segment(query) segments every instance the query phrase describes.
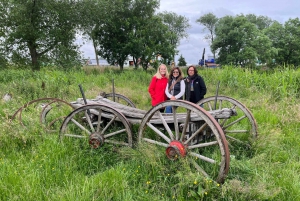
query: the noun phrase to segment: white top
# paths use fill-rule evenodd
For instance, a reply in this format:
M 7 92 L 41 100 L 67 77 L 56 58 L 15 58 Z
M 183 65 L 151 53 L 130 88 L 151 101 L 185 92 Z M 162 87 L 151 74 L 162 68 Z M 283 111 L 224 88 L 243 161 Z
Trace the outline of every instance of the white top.
M 185 92 L 185 84 L 184 80 L 181 80 L 180 83 L 180 93 L 179 93 L 174 97 L 177 99 L 181 98 L 184 94 Z M 168 82 L 165 90 L 165 94 L 166 94 L 168 98 L 172 98 L 170 97 L 173 96 L 174 90 L 174 85 L 170 92 L 169 91 L 169 84 Z M 173 80 L 172 83 L 174 82 Z

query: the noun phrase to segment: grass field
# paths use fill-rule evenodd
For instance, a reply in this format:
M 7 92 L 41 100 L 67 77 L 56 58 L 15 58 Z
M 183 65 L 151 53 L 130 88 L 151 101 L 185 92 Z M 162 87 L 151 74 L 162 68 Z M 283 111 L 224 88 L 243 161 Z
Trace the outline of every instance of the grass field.
M 161 153 L 156 149 L 137 145 L 133 148 L 123 147 L 117 150 L 112 147 L 103 147 L 99 149 L 91 149 L 88 144 L 83 145 L 76 141 L 65 143 L 58 141 L 58 132 L 48 133 L 39 122 L 40 109 L 37 104 L 31 104 L 22 114 L 23 126 L 17 118 L 10 122 L 11 116 L 22 106 L 32 100 L 45 97 L 53 97 L 70 102 L 82 97 L 77 85 L 81 84 L 88 99 L 94 98 L 102 92 L 112 93 L 112 82 L 115 88 L 115 92 L 124 95 L 134 102 L 137 108 L 147 110 L 151 108 L 148 86 L 151 78 L 155 72 L 152 68 L 146 72 L 140 69 L 136 70 L 129 68 L 121 72 L 117 69 L 111 68 L 86 68 L 82 70 L 68 72 L 48 69 L 43 69 L 39 72 L 32 72 L 28 70 L 2 70 L 0 74 L 0 93 L 2 98 L 7 92 L 13 95 L 11 101 L 1 100 L 0 107 L 0 200 L 108 200 L 130 201 L 135 200 L 229 200 L 300 200 L 300 102 L 300 70 L 289 68 L 278 69 L 267 71 L 257 71 L 241 68 L 224 67 L 216 69 L 199 69 L 199 73 L 205 80 L 208 90 L 206 97 L 215 95 L 217 83 L 220 81 L 219 95 L 225 95 L 233 98 L 244 104 L 253 114 L 258 125 L 258 137 L 249 149 L 244 150 L 240 153 L 231 155 L 229 174 L 224 184 L 219 184 L 196 173 L 190 172 L 183 168 L 185 164 L 172 163 Z M 136 140 L 138 125 L 133 125 L 133 134 Z M 66 113 L 72 110 L 65 108 L 60 111 Z

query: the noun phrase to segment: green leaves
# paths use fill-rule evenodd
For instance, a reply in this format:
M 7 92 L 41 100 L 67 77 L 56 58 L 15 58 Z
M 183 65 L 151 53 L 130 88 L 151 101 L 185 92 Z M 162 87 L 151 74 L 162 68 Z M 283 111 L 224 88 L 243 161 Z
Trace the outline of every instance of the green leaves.
M 16 63 L 24 64 L 24 61 L 31 59 L 32 69 L 35 70 L 39 70 L 41 62 L 53 62 L 59 65 L 69 61 L 77 60 L 79 57 L 77 50 L 72 47 L 75 37 L 75 30 L 78 19 L 75 10 L 75 2 L 71 2 L 67 0 L 57 1 L 36 0 L 30 1 L 12 1 L 0 0 L 0 10 L 5 11 L 6 15 L 1 15 L 1 26 L 6 28 L 3 32 L 6 37 L 2 48 L 8 50 L 10 55 L 17 55 L 18 60 L 12 60 Z M 67 60 L 62 60 L 63 57 Z

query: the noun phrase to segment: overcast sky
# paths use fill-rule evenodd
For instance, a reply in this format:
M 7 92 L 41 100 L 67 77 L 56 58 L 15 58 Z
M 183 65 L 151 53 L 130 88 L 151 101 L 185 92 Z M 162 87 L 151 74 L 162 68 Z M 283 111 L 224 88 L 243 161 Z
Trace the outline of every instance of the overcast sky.
M 300 18 L 300 0 L 224 0 L 173 0 L 161 0 L 159 12 L 167 11 L 170 12 L 174 12 L 189 19 L 191 27 L 188 31 L 189 37 L 186 39 L 181 40 L 180 44 L 177 49 L 179 50 L 179 55 L 175 57 L 176 64 L 180 55 L 182 54 L 188 64 L 197 64 L 202 55 L 203 48 L 207 49 L 205 57 L 212 55 L 208 44 L 204 39 L 203 26 L 196 22 L 196 20 L 205 14 L 211 12 L 219 18 L 228 15 L 234 16 L 240 14 L 252 14 L 266 16 L 281 23 L 283 23 L 289 19 Z M 91 59 L 95 58 L 92 45 L 88 42 L 80 48 L 85 58 L 91 57 Z

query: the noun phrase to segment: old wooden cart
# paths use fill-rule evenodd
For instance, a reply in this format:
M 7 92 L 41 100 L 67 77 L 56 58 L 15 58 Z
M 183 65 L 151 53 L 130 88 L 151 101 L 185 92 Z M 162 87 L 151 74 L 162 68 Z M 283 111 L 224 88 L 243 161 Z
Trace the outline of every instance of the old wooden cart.
M 242 104 L 236 100 L 232 98 L 224 96 L 208 97 L 195 104 L 182 100 L 168 101 L 161 103 L 147 111 L 136 108 L 134 104 L 127 98 L 119 94 L 107 94 L 103 93 L 94 99 L 90 99 L 80 98 L 76 101 L 69 103 L 59 99 L 53 98 L 45 98 L 32 101 L 21 107 L 13 116 L 13 119 L 19 115 L 20 122 L 23 122 L 22 117 L 22 111 L 30 105 L 39 102 L 43 102 L 40 117 L 40 121 L 47 126 L 47 130 L 51 131 L 53 126 L 61 119 L 62 123 L 59 129 L 59 139 L 63 142 L 76 139 L 90 145 L 94 148 L 105 146 L 108 144 L 115 146 L 127 146 L 132 147 L 136 138 L 139 146 L 149 146 L 150 150 L 163 152 L 171 161 L 186 160 L 190 165 L 191 169 L 199 172 L 205 176 L 213 179 L 218 182 L 223 182 L 229 170 L 230 156 L 229 147 L 239 146 L 240 147 L 247 147 L 253 138 L 257 137 L 257 126 L 254 118 L 250 111 Z M 59 117 L 51 115 L 52 111 L 56 106 L 60 107 L 62 104 L 72 108 L 71 112 L 66 116 L 61 117 L 63 110 L 59 108 L 60 112 Z M 167 106 L 172 106 L 174 112 L 170 114 L 159 112 Z M 137 135 L 132 130 L 132 125 L 139 125 Z

